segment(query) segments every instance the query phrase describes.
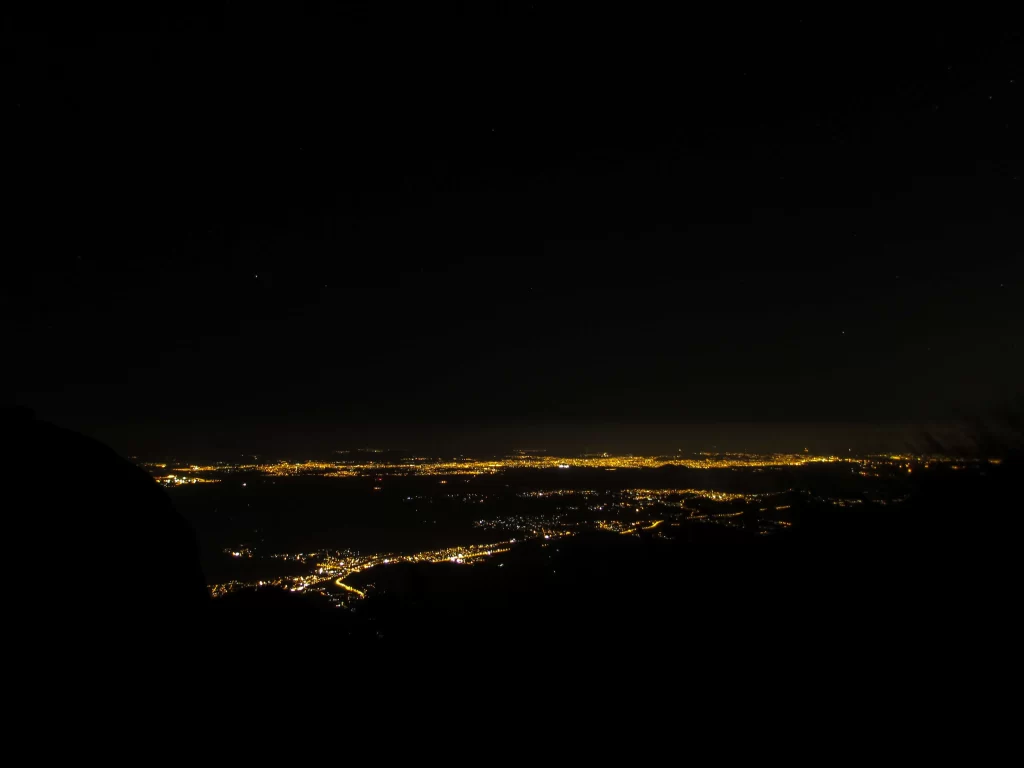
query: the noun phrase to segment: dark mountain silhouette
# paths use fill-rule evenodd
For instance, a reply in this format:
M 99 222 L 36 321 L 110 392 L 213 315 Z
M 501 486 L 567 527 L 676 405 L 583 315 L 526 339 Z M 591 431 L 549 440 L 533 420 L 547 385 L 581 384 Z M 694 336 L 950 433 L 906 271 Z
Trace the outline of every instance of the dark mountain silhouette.
M 194 531 L 173 508 L 171 500 L 149 475 L 96 440 L 41 421 L 24 411 L 14 410 L 3 414 L 6 512 L 3 519 L 5 547 L 15 552 L 19 567 L 19 595 L 32 613 L 70 628 L 84 625 L 99 630 L 116 627 L 142 628 L 181 628 L 201 619 L 209 604 Z

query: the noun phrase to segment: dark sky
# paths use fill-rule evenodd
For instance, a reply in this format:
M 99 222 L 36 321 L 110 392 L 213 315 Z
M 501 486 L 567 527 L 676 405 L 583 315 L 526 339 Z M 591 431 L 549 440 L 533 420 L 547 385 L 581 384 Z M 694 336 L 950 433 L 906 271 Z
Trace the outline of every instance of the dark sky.
M 322 448 L 352 440 L 417 442 L 427 433 L 450 440 L 510 430 L 593 444 L 604 424 L 665 432 L 665 424 L 825 425 L 920 424 L 991 412 L 1020 393 L 1022 311 L 1021 40 L 997 25 L 895 25 L 875 17 L 556 11 L 543 3 L 290 3 L 223 3 L 122 17 L 67 17 L 11 27 L 13 87 L 4 96 L 8 196 L 3 296 L 10 398 L 51 420 L 104 437 L 126 452 L 261 442 Z

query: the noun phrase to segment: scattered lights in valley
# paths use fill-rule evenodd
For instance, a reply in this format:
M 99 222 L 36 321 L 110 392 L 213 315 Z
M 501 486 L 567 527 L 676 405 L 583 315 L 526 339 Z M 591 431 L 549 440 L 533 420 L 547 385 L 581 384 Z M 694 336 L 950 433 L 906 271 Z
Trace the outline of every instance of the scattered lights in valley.
M 484 542 L 412 552 L 397 551 L 362 553 L 347 549 L 265 554 L 257 543 L 240 543 L 222 550 L 231 560 L 276 560 L 302 572 L 255 580 L 239 579 L 208 585 L 214 599 L 239 590 L 270 587 L 319 596 L 340 609 L 374 594 L 374 583 L 352 578 L 371 570 L 402 563 L 471 566 L 483 563 L 537 539 L 546 548 L 553 540 L 582 533 L 673 540 L 689 525 L 721 525 L 759 536 L 781 535 L 799 521 L 800 511 L 812 504 L 865 520 L 879 517 L 885 507 L 908 499 L 905 487 L 879 485 L 896 477 L 909 484 L 918 474 L 943 468 L 961 471 L 984 463 L 943 457 L 896 455 L 857 457 L 813 456 L 806 454 L 697 454 L 691 457 L 593 455 L 574 457 L 520 454 L 501 458 L 479 459 L 460 457 L 447 460 L 417 457 L 394 460 L 383 453 L 330 461 L 289 461 L 199 464 L 165 462 L 141 464 L 167 489 L 220 483 L 243 495 L 258 493 L 261 484 L 290 479 L 322 478 L 363 483 L 373 497 L 408 505 L 453 504 L 474 513 L 462 525 L 477 532 Z M 856 478 L 865 488 L 849 495 L 817 495 L 776 482 L 771 492 L 738 492 L 737 487 L 755 487 L 732 479 L 766 473 L 789 479 L 791 470 L 816 472 L 815 468 Z M 726 470 L 725 474 L 657 474 L 661 481 L 675 477 L 720 481 L 725 488 L 693 487 L 602 487 L 601 475 L 574 474 L 572 470 L 650 470 L 673 466 L 686 470 Z M 521 474 L 512 486 L 490 476 L 530 469 L 539 473 L 526 481 Z M 587 484 L 592 477 L 598 487 L 546 487 L 548 477 L 553 485 Z M 410 489 L 407 483 L 434 476 L 440 480 Z M 424 526 L 438 523 L 425 513 Z M 414 478 L 403 485 L 395 478 Z

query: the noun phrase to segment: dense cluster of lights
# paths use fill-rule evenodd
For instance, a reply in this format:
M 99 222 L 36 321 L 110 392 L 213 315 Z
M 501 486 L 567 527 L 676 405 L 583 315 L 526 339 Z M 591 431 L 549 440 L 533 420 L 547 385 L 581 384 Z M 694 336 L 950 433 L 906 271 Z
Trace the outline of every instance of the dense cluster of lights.
M 175 486 L 206 483 L 218 483 L 221 479 L 210 478 L 182 476 L 174 474 L 170 474 L 165 476 L 154 475 L 154 479 L 162 485 L 169 486 Z
M 564 532 L 567 524 L 563 522 L 565 516 L 561 514 L 542 516 L 516 515 L 499 517 L 492 519 L 481 519 L 472 522 L 475 528 L 498 529 L 520 532 L 525 536 L 540 536 L 553 533 L 560 534 Z
M 517 496 L 521 498 L 529 498 L 534 499 L 572 497 L 576 496 L 585 497 L 598 495 L 599 491 L 593 490 L 559 489 L 553 490 L 543 490 L 523 492 L 518 493 Z
M 699 497 L 714 501 L 725 502 L 752 499 L 760 496 L 756 494 L 743 494 L 701 489 L 627 489 L 620 492 L 625 496 L 637 502 L 650 501 L 664 502 L 668 497 Z
M 614 470 L 625 469 L 651 469 L 672 465 L 694 469 L 763 468 L 796 467 L 814 463 L 848 461 L 835 456 L 813 456 L 806 454 L 780 454 L 762 455 L 742 453 L 650 456 L 593 454 L 573 457 L 564 457 L 518 453 L 512 456 L 484 459 L 461 457 L 449 460 L 418 457 L 399 460 L 353 460 L 292 462 L 285 460 L 268 463 L 255 462 L 235 464 L 221 463 L 201 465 L 196 464 L 175 466 L 175 484 L 197 481 L 208 475 L 251 473 L 275 477 L 315 476 L 330 477 L 359 477 L 372 475 L 411 476 L 472 476 L 524 469 L 547 469 L 566 470 L 581 468 Z M 145 463 L 141 465 L 151 471 L 167 468 L 167 463 Z

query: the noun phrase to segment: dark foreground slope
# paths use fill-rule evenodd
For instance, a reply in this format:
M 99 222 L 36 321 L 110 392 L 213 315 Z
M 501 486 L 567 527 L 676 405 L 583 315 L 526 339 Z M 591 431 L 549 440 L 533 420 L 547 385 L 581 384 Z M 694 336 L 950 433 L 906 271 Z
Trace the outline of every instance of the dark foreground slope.
M 5 482 L 4 545 L 17 580 L 17 599 L 34 626 L 66 632 L 100 634 L 182 630 L 204 620 L 209 602 L 194 532 L 150 476 L 101 443 L 84 436 L 37 420 L 22 411 L 3 413 Z

